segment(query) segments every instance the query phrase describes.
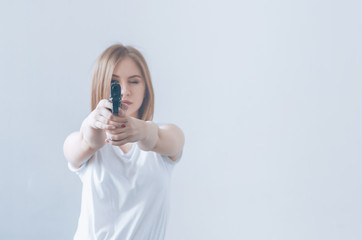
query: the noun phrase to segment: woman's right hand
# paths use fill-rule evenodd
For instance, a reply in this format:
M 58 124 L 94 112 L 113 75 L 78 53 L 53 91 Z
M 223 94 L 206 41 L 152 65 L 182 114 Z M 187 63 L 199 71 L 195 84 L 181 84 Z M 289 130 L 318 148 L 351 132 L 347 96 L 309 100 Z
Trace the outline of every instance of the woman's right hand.
M 113 104 L 110 101 L 106 99 L 102 99 L 88 117 L 88 120 L 90 127 L 94 129 L 111 130 L 115 129 L 119 124 L 119 121 L 114 121 L 116 118 L 125 117 L 125 112 L 128 108 L 127 104 L 122 104 L 122 108 L 119 108 L 119 112 L 118 116 L 113 115 L 111 111 L 109 111 L 113 108 Z
M 120 107 L 118 116 L 111 113 L 110 109 L 112 109 L 113 105 L 110 101 L 106 99 L 102 99 L 98 104 L 96 108 L 86 117 L 82 123 L 81 128 L 79 132 L 75 132 L 69 135 L 65 141 L 63 147 L 65 156 L 70 163 L 75 167 L 79 168 L 85 161 L 89 160 L 92 155 L 100 148 L 105 145 L 105 140 L 107 136 L 106 130 L 111 130 L 122 124 L 122 123 L 126 118 L 125 110 L 129 107 L 125 104 L 122 104 L 122 110 Z M 117 122 L 112 121 L 117 119 Z

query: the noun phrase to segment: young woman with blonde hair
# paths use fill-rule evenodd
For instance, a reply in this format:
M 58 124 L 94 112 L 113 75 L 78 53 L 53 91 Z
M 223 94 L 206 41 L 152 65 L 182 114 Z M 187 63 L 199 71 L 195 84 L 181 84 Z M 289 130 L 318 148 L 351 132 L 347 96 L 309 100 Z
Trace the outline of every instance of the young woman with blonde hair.
M 84 120 L 79 131 L 71 133 L 65 140 L 63 148 L 69 169 L 79 176 L 83 184 L 81 210 L 77 228 L 74 239 L 152 239 L 157 240 L 164 239 L 169 211 L 170 189 L 170 184 L 172 169 L 181 158 L 184 144 L 184 135 L 181 129 L 174 124 L 160 125 L 153 122 L 154 102 L 154 94 L 150 75 L 146 61 L 140 52 L 133 47 L 116 44 L 106 49 L 97 60 L 92 77 L 91 112 Z M 109 100 L 111 82 L 117 82 L 121 85 L 122 105 L 118 115 L 111 114 L 112 104 Z

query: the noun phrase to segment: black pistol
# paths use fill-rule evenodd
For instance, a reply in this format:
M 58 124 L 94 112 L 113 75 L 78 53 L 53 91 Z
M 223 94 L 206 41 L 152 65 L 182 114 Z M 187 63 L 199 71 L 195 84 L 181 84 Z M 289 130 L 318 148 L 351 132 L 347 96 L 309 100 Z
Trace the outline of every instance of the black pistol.
M 115 81 L 112 80 L 110 91 L 110 99 L 109 99 L 113 104 L 113 111 L 111 110 L 112 113 L 116 115 L 118 115 L 118 108 L 121 107 L 121 102 L 122 98 L 121 93 L 121 89 L 120 84 Z

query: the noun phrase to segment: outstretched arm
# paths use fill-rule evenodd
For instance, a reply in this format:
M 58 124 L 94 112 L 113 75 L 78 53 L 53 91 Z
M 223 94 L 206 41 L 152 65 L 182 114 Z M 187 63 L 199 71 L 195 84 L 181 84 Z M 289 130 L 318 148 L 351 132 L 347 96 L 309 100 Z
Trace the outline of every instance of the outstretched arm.
M 127 117 L 129 122 L 123 126 L 114 130 L 106 130 L 110 138 L 106 139 L 106 142 L 116 146 L 120 146 L 125 144 L 129 142 L 138 142 L 138 146 L 145 151 L 153 151 L 159 153 L 159 154 L 168 156 L 171 160 L 175 161 L 180 155 L 182 151 L 184 144 L 184 135 L 181 129 L 177 126 L 173 124 L 168 124 L 160 126 L 151 121 L 145 121 L 135 118 L 131 117 Z
M 177 159 L 181 153 L 184 145 L 184 135 L 181 129 L 177 126 L 173 124 L 168 124 L 159 126 L 151 121 L 146 121 L 145 134 L 145 138 L 138 142 L 139 147 L 144 150 L 148 150 L 156 152 L 169 157 L 173 162 Z

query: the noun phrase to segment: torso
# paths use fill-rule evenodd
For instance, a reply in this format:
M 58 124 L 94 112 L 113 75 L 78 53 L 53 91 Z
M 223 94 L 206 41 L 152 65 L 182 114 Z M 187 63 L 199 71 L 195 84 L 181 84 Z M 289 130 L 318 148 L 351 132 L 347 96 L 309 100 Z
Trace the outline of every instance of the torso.
M 122 150 L 122 151 L 125 155 L 126 154 L 132 149 L 133 143 L 129 143 L 125 144 L 121 146 L 118 147 Z
M 170 184 L 171 173 L 174 166 L 165 156 L 149 151 L 143 151 L 139 148 L 137 143 L 128 143 L 121 146 L 116 146 L 108 144 L 101 148 L 95 153 L 93 158 L 84 165 L 84 167 L 77 172 L 83 183 L 81 212 L 78 221 L 78 226 L 74 239 L 99 239 L 106 235 L 110 239 L 128 239 L 128 236 L 132 236 L 136 239 L 146 239 L 150 236 L 154 239 L 164 239 L 164 232 L 169 214 L 170 194 Z M 121 151 L 127 152 L 129 154 L 122 154 Z

